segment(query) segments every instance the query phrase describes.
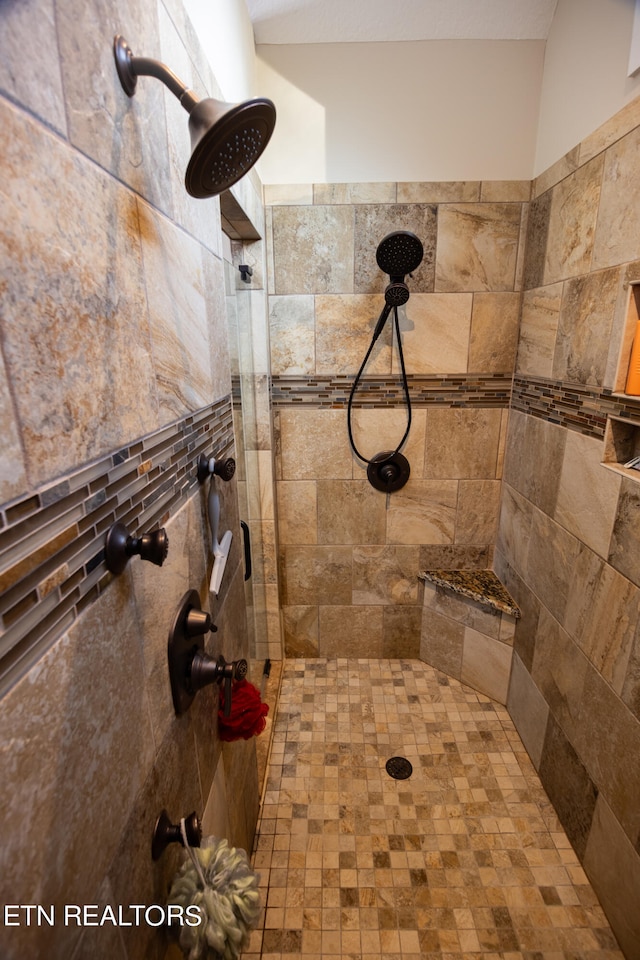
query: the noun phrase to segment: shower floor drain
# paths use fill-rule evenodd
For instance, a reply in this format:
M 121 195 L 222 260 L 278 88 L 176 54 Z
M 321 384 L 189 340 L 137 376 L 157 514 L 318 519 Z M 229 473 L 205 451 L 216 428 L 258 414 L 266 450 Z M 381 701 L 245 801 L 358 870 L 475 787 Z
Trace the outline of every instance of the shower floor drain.
M 403 780 L 409 778 L 413 772 L 412 764 L 405 758 L 399 756 L 390 758 L 386 763 L 385 767 L 388 774 L 393 778 L 399 780 Z

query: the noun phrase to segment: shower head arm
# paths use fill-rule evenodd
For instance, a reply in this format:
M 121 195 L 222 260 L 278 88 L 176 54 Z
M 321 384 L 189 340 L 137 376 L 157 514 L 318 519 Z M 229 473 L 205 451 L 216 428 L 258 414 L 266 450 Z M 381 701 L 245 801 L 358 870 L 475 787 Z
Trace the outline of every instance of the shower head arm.
M 189 114 L 200 100 L 163 62 L 150 58 L 134 56 L 131 49 L 124 38 L 117 35 L 114 39 L 114 55 L 119 78 L 124 91 L 130 97 L 134 95 L 138 76 L 151 76 L 162 81 L 180 102 Z

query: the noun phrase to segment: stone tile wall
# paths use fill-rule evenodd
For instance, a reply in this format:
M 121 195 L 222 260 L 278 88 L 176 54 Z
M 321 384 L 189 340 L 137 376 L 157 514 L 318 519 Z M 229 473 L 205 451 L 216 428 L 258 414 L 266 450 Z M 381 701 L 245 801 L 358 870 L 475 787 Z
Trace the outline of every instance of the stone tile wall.
M 637 314 L 634 284 L 640 281 L 639 179 L 640 101 L 635 101 L 534 182 L 525 262 L 522 319 L 504 467 L 504 485 L 494 567 L 523 610 L 517 623 L 508 707 L 559 816 L 595 887 L 626 957 L 640 956 L 640 926 L 637 905 L 640 895 L 640 647 L 640 541 L 638 473 L 615 465 L 615 444 L 609 449 L 607 417 L 621 417 L 630 424 L 624 429 L 633 446 L 640 414 L 640 400 L 622 393 Z
M 276 480 L 281 588 L 286 654 L 309 656 L 419 656 L 422 601 L 421 569 L 490 567 L 497 523 L 508 406 L 516 352 L 523 252 L 530 183 L 341 184 L 266 188 L 269 253 L 269 300 L 272 388 L 277 446 Z M 365 466 L 349 447 L 346 408 L 351 383 L 364 357 L 382 306 L 386 279 L 375 263 L 376 246 L 388 232 L 406 228 L 420 236 L 425 252 L 422 263 L 407 281 L 412 295 L 399 315 L 413 412 L 410 435 L 403 451 L 412 466 L 408 484 L 388 499 L 368 483 Z M 365 458 L 396 447 L 407 426 L 398 357 L 389 322 L 375 348 L 354 401 L 352 432 Z
M 196 588 L 219 629 L 206 640 L 208 652 L 231 659 L 248 654 L 236 482 L 221 486 L 223 518 L 235 534 L 221 593 L 211 608 L 208 587 L 211 564 L 204 500 L 194 474 L 197 455 L 235 453 L 219 203 L 189 199 L 182 182 L 190 148 L 186 112 L 159 81 L 143 77 L 132 100 L 121 89 L 113 62 L 113 35 L 122 32 L 137 54 L 164 60 L 199 96 L 220 94 L 179 0 L 118 2 L 29 0 L 0 9 L 0 161 L 4 214 L 0 231 L 0 422 L 4 439 L 0 453 L 0 812 L 0 903 L 55 906 L 57 925 L 2 926 L 0 953 L 5 957 L 160 959 L 168 949 L 165 931 L 149 926 L 83 928 L 61 922 L 63 904 L 163 904 L 180 856 L 175 845 L 155 864 L 149 848 L 155 820 L 164 807 L 174 822 L 194 810 L 204 818 L 205 834 L 222 822 L 232 843 L 251 848 L 259 796 L 254 742 L 222 745 L 217 736 L 217 690 L 202 690 L 188 714 L 176 719 L 170 693 L 166 652 L 169 629 L 185 591 Z M 114 520 L 124 521 L 133 534 L 162 524 L 167 530 L 170 553 L 161 569 L 134 557 L 119 578 L 106 573 L 104 535 Z M 262 214 L 259 180 L 252 173 L 238 188 L 238 201 L 257 224 Z

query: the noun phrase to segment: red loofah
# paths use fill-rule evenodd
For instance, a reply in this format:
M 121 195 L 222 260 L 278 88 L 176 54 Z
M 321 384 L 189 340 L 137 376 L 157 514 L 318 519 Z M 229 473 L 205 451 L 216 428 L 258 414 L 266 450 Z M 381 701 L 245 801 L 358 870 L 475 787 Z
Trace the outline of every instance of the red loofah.
M 224 741 L 231 741 L 241 739 L 247 740 L 253 736 L 260 734 L 266 726 L 266 716 L 269 710 L 269 706 L 261 701 L 259 690 L 245 679 L 232 683 L 231 712 L 230 717 L 224 717 L 224 690 L 221 686 L 218 717 L 220 738 Z

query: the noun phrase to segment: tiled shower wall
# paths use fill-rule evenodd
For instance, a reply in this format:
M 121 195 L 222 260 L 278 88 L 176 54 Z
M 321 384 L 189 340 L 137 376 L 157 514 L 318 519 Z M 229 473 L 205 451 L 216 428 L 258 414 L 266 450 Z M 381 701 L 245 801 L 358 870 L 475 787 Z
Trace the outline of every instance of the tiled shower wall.
M 423 590 L 417 572 L 429 568 L 488 568 L 491 564 L 497 524 L 509 398 L 516 353 L 524 241 L 530 182 L 323 185 L 266 188 L 269 249 L 269 299 L 272 387 L 277 446 L 276 479 L 281 588 L 286 654 L 306 656 L 419 656 Z M 407 281 L 412 295 L 399 313 L 413 412 L 409 439 L 403 451 L 412 466 L 408 484 L 388 498 L 368 484 L 365 465 L 350 450 L 347 429 L 347 398 L 384 302 L 385 277 L 376 264 L 376 248 L 387 232 L 408 228 L 421 239 L 425 251 L 422 263 Z M 397 446 L 407 425 L 398 358 L 390 321 L 374 350 L 354 402 L 353 429 L 358 449 L 368 458 Z
M 640 398 L 621 395 L 638 311 L 631 285 L 640 279 L 640 101 L 635 101 L 534 182 L 529 222 L 520 338 L 504 468 L 504 487 L 494 567 L 523 610 L 516 632 L 508 707 L 547 792 L 595 888 L 627 958 L 640 956 L 640 703 L 640 487 L 636 471 L 602 465 L 628 459 L 623 447 L 604 438 L 608 415 L 632 422 L 622 429 L 633 449 L 640 429 Z
M 248 655 L 236 483 L 221 484 L 222 519 L 235 533 L 220 597 L 212 604 L 207 590 L 211 564 L 203 491 L 194 476 L 198 454 L 234 455 L 231 388 L 219 203 L 189 199 L 182 180 L 190 149 L 186 113 L 159 81 L 143 77 L 132 100 L 122 92 L 113 63 L 113 35 L 122 32 L 136 53 L 164 60 L 199 96 L 220 94 L 179 0 L 121 2 L 30 0 L 0 10 L 0 164 L 4 213 L 0 235 L 0 418 L 3 440 L 0 462 L 0 638 L 2 681 L 0 705 L 0 904 L 54 904 L 59 915 L 63 904 L 163 904 L 179 859 L 174 846 L 155 864 L 149 851 L 153 826 L 163 807 L 174 822 L 194 810 L 204 818 L 205 834 L 223 823 L 231 841 L 250 849 L 257 812 L 258 790 L 254 743 L 221 744 L 217 736 L 217 690 L 203 690 L 187 715 L 175 718 L 167 670 L 167 636 L 185 591 L 196 588 L 219 629 L 205 641 L 209 653 L 230 659 Z M 57 925 L 2 927 L 2 958 L 161 958 L 167 949 L 164 932 L 149 926 L 85 928 Z M 169 555 L 161 569 L 134 557 L 119 578 L 106 573 L 104 534 L 116 519 L 133 533 L 164 525 L 169 539 Z M 241 206 L 261 229 L 260 184 L 253 175 L 238 189 Z

